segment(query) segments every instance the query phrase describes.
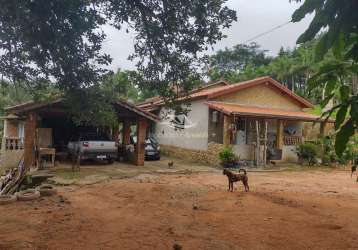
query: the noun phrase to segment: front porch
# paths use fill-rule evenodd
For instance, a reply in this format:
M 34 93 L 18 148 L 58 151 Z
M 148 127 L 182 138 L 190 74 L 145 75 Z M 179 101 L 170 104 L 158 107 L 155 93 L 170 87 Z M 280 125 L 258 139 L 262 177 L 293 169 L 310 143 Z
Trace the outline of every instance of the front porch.
M 209 102 L 209 126 L 208 143 L 212 142 L 226 145 L 230 145 L 241 160 L 251 161 L 256 165 L 265 165 L 268 160 L 291 162 L 297 162 L 298 159 L 295 150 L 296 146 L 304 142 L 305 138 L 307 123 L 312 124 L 319 124 L 320 128 L 320 134 L 325 135 L 327 122 L 320 119 L 320 117 L 301 111 L 293 111 L 263 108 L 245 106 L 241 105 L 215 102 Z

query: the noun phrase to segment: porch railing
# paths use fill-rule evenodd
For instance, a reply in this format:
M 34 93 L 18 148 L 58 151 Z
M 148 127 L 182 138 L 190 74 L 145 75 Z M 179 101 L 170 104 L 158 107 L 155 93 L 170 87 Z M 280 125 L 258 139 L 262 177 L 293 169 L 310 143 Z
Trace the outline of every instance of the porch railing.
M 297 145 L 301 144 L 303 141 L 303 140 L 302 136 L 284 136 L 284 145 L 288 146 Z
M 22 150 L 24 146 L 23 144 L 23 140 L 21 138 L 15 137 L 6 137 L 3 145 L 4 145 L 5 150 Z

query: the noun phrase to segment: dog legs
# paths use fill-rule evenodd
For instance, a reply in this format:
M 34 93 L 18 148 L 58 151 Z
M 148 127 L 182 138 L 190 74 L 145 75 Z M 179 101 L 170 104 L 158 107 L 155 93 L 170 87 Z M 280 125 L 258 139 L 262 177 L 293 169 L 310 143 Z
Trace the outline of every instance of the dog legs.
M 244 189 L 245 187 L 245 192 L 248 192 L 249 190 L 249 186 L 247 181 L 243 181 Z

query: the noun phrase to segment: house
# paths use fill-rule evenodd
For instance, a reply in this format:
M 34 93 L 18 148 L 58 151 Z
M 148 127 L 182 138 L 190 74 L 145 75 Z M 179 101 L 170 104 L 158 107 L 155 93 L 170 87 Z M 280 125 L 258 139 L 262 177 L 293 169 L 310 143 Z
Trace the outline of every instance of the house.
M 63 99 L 58 99 L 50 102 L 30 102 L 6 108 L 6 116 L 2 117 L 4 124 L 4 133 L 1 146 L 1 166 L 3 167 L 15 165 L 22 156 L 24 157 L 25 167 L 32 167 L 35 163 L 35 156 L 38 152 L 40 141 L 42 145 L 47 145 L 55 153 L 56 157 L 60 158 L 62 154 L 66 152 L 67 148 L 67 144 L 74 134 L 89 127 L 76 125 L 72 120 Z M 144 148 L 147 125 L 150 122 L 157 122 L 159 117 L 134 105 L 123 101 L 117 101 L 113 106 L 118 118 L 118 126 L 115 127 L 95 128 L 104 130 L 111 138 L 117 141 L 121 141 L 123 148 L 130 144 L 130 132 L 135 133 L 138 141 L 130 158 L 133 163 L 137 165 L 144 165 Z
M 269 77 L 262 77 L 251 80 L 233 84 L 222 81 L 199 88 L 191 92 L 182 102 L 190 103 L 190 111 L 186 116 L 163 115 L 170 113 L 160 98 L 153 98 L 137 106 L 162 117 L 161 121 L 154 124 L 151 129 L 161 145 L 162 150 L 179 157 L 190 158 L 197 161 L 214 164 L 218 163 L 218 153 L 224 146 L 231 145 L 234 151 L 242 160 L 257 161 L 261 158 L 261 164 L 268 151 L 272 152 L 271 159 L 286 161 L 296 161 L 295 147 L 306 139 L 308 134 L 312 134 L 312 126 L 316 129 L 314 134 L 323 133 L 327 130 L 327 122 L 316 116 L 306 111 L 314 106 L 310 102 L 294 93 L 277 81 Z

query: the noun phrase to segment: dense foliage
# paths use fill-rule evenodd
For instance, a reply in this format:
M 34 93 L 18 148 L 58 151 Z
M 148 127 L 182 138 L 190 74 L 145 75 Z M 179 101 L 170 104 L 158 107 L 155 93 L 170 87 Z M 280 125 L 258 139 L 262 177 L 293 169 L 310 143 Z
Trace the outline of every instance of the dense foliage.
M 141 94 L 133 79 L 137 73 L 133 71 L 123 71 L 119 69 L 116 73 L 107 75 L 100 83 L 90 87 L 86 91 L 82 91 L 67 93 L 66 97 L 67 101 L 66 103 L 72 106 L 68 109 L 72 112 L 73 120 L 77 123 L 83 123 L 100 126 L 104 124 L 109 125 L 115 125 L 117 120 L 115 114 L 112 109 L 113 108 L 112 104 L 119 100 L 126 100 L 130 102 L 135 102 L 141 98 Z
M 137 60 L 138 73 L 137 80 L 148 88 L 157 88 L 159 93 L 168 99 L 175 98 L 175 93 L 168 86 L 173 82 L 185 90 L 191 87 L 192 79 L 199 79 L 198 69 L 203 59 L 202 52 L 215 43 L 223 37 L 221 29 L 229 27 L 236 18 L 236 13 L 224 6 L 225 0 L 154 0 L 150 1 L 140 0 L 80 0 L 76 1 L 68 0 L 25 0 L 21 1 L 5 0 L 0 0 L 0 62 L 0 73 L 2 77 L 13 84 L 22 84 L 31 89 L 52 85 L 66 94 L 77 95 L 76 99 L 80 98 L 93 97 L 91 93 L 84 92 L 102 89 L 97 86 L 107 75 L 106 67 L 112 61 L 110 56 L 102 52 L 101 48 L 106 35 L 102 29 L 104 25 L 111 25 L 120 30 L 125 23 L 135 35 L 134 54 L 130 57 Z M 86 100 L 87 104 L 91 104 L 91 100 Z
M 211 80 L 217 80 L 223 78 L 231 81 L 235 81 L 244 75 L 248 68 L 255 70 L 270 63 L 272 58 L 266 55 L 266 50 L 261 49 L 260 45 L 256 43 L 247 44 L 239 44 L 231 48 L 226 48 L 222 50 L 217 51 L 214 55 L 210 57 L 210 67 L 208 73 Z
M 358 67 L 357 63 L 358 57 L 358 1 L 352 0 L 343 0 L 339 1 L 333 0 L 305 0 L 301 6 L 294 13 L 292 17 L 292 22 L 297 22 L 301 20 L 308 14 L 314 13 L 314 17 L 307 30 L 298 38 L 298 43 L 304 43 L 314 40 L 324 28 L 325 32 L 320 38 L 315 50 L 315 61 L 322 61 L 326 59 L 327 55 L 331 55 L 330 59 L 323 62 L 315 74 L 311 77 L 310 84 L 310 89 L 324 89 L 326 96 L 322 103 L 324 107 L 330 99 L 337 98 L 338 102 L 328 113 L 337 111 L 336 130 L 338 131 L 335 142 L 335 150 L 340 157 L 345 150 L 350 138 L 354 135 L 358 127 Z
M 247 45 L 238 44 L 231 49 L 220 50 L 210 57 L 210 67 L 208 71 L 208 75 L 212 81 L 222 78 L 229 80 L 231 82 L 237 82 L 252 79 L 256 77 L 268 75 L 278 80 L 284 84 L 290 89 L 300 95 L 305 97 L 315 103 L 321 101 L 323 92 L 309 89 L 308 80 L 317 70 L 320 64 L 314 61 L 314 49 L 317 42 L 312 41 L 292 49 L 288 49 L 281 48 L 277 56 L 273 57 L 267 55 L 267 51 L 263 50 L 258 44 L 254 43 Z
M 301 144 L 296 147 L 296 153 L 298 157 L 300 162 L 303 163 L 307 162 L 309 166 L 316 164 L 317 160 L 318 152 L 317 145 L 314 144 L 310 142 L 306 142 Z
M 328 165 L 332 164 L 333 163 L 346 164 L 350 162 L 354 163 L 358 158 L 358 136 L 356 135 L 352 137 L 351 137 L 347 145 L 347 146 L 343 152 L 340 156 L 337 155 L 334 148 L 335 140 L 334 142 L 335 138 L 334 136 L 327 136 L 318 140 L 317 144 L 320 145 L 322 150 L 323 150 L 322 155 L 322 163 Z

